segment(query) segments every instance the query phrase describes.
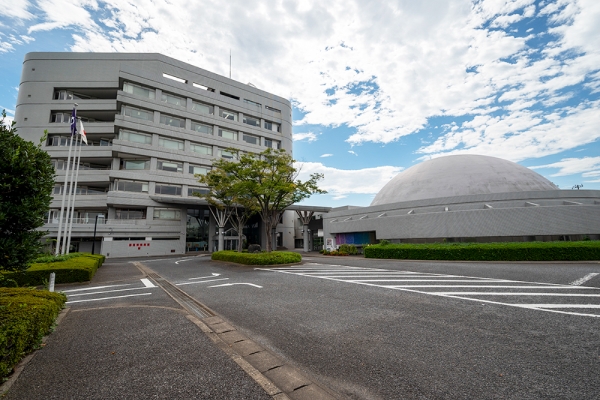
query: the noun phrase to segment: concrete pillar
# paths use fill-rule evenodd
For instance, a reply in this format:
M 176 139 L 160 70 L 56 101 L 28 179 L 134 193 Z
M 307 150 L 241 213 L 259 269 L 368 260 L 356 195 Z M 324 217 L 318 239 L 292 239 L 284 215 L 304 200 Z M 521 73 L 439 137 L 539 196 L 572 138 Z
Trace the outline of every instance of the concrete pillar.
M 224 229 L 223 227 L 219 227 L 218 230 L 218 251 L 220 251 L 224 250 Z
M 304 224 L 303 227 L 303 251 L 305 252 L 309 252 L 309 233 L 308 224 Z

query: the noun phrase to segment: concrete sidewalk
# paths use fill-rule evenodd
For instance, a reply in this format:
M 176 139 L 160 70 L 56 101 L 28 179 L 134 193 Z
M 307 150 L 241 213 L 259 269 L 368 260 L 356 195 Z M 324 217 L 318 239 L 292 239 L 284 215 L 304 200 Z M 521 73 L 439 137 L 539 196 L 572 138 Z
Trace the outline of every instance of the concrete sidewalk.
M 157 287 L 156 295 L 133 301 L 99 302 L 92 306 L 74 306 L 69 308 L 54 332 L 48 337 L 46 343 L 26 365 L 6 395 L 5 399 L 146 399 L 151 398 L 180 399 L 273 399 L 281 396 L 271 396 L 233 360 L 217 346 L 198 326 L 199 321 Z M 124 262 L 107 262 L 100 270 L 92 285 L 101 285 L 107 280 L 135 278 L 142 274 L 131 264 Z

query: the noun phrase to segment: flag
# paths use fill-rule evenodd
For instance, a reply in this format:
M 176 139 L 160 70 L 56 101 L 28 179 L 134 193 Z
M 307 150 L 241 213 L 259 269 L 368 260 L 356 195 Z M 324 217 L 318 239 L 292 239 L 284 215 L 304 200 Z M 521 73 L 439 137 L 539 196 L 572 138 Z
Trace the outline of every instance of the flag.
M 71 124 L 71 135 L 72 137 L 76 135 L 77 134 L 76 121 L 77 121 L 76 114 L 76 108 L 73 108 L 70 124 Z
M 80 118 L 80 134 L 83 141 L 86 145 L 88 144 L 87 139 L 86 132 L 85 132 L 82 120 Z

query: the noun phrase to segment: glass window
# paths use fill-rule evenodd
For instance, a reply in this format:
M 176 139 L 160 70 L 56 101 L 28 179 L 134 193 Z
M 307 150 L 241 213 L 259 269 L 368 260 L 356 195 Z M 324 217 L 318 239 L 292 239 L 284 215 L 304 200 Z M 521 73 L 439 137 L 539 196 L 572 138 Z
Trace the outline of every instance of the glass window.
M 145 219 L 146 217 L 146 209 L 122 209 L 116 208 L 115 211 L 115 219 L 120 219 L 118 220 L 126 219 L 124 220 L 133 219 Z
M 126 116 L 138 119 L 144 120 L 153 121 L 153 113 L 152 111 L 144 110 L 128 106 L 123 106 L 122 109 L 122 114 Z
M 119 139 L 122 140 L 138 143 L 147 144 L 152 145 L 152 136 L 148 134 L 145 134 L 137 132 L 129 131 L 121 129 L 119 132 Z
M 123 91 L 137 96 L 151 99 L 155 99 L 155 90 L 150 88 L 144 87 L 140 85 L 134 84 L 129 82 L 125 82 L 123 86 Z
M 219 136 L 227 139 L 234 140 L 238 140 L 238 133 L 236 132 L 226 130 L 222 129 L 219 129 Z
M 164 114 L 160 114 L 160 123 L 162 124 L 180 128 L 185 128 L 185 119 L 172 116 Z
M 244 103 L 257 107 L 261 108 L 261 104 L 247 99 L 244 99 Z
M 269 121 L 265 121 L 265 125 L 264 127 L 265 129 L 277 132 L 280 132 L 280 124 L 274 123 Z
M 69 113 L 62 113 L 58 112 L 60 113 L 52 113 L 51 116 L 51 122 L 54 123 L 70 123 L 71 114 Z
M 182 187 L 180 186 L 161 184 L 156 184 L 155 187 L 155 194 L 181 196 L 182 191 Z
M 166 93 L 163 92 L 161 95 L 161 101 L 173 105 L 185 107 L 186 105 L 186 99 L 181 97 Z
M 206 194 L 210 191 L 208 189 L 204 188 L 196 188 L 188 187 L 188 197 L 190 197 L 194 196 L 195 193 L 202 194 Z
M 275 149 L 280 149 L 280 142 L 278 141 L 273 140 L 269 139 L 265 139 L 265 146 L 268 147 Z
M 204 104 L 199 102 L 193 101 L 192 104 L 192 110 L 195 111 L 211 115 L 214 114 L 214 107 L 211 105 Z
M 236 153 L 227 150 L 221 149 L 220 152 L 221 157 L 227 159 L 237 159 L 237 157 Z
M 257 145 L 260 143 L 259 138 L 255 136 L 246 134 L 243 134 L 243 140 L 248 143 L 252 144 Z
M 154 219 L 173 220 L 180 220 L 181 218 L 181 210 L 177 209 L 161 208 L 156 208 L 154 210 L 153 217 Z
M 146 182 L 131 181 L 123 180 L 115 181 L 115 190 L 119 191 L 136 192 L 148 192 L 148 183 Z
M 191 151 L 193 151 L 193 152 L 205 155 L 212 155 L 212 147 L 198 144 L 191 144 Z
M 201 175 L 205 175 L 208 173 L 209 169 L 208 167 L 191 165 L 189 167 L 189 173 L 194 175 L 198 174 Z
M 159 146 L 175 150 L 183 150 L 184 148 L 184 142 L 180 140 L 170 139 L 169 139 L 161 137 L 159 139 Z
M 281 110 L 268 106 L 265 106 L 266 109 L 276 113 L 281 113 Z
M 245 115 L 243 117 L 243 122 L 249 125 L 260 127 L 260 120 L 252 117 Z
M 122 163 L 122 169 L 129 170 L 145 170 L 149 169 L 150 164 L 150 160 L 123 160 Z
M 207 134 L 212 135 L 212 127 L 207 125 L 202 124 L 194 121 L 192 121 L 191 124 L 191 129 L 198 132 Z
M 224 109 L 220 108 L 222 109 L 219 109 L 219 116 L 221 116 L 223 118 L 234 121 L 238 121 L 238 113 L 234 111 Z
M 161 170 L 172 172 L 182 172 L 183 170 L 183 163 L 171 161 L 158 160 L 157 167 L 160 171 Z

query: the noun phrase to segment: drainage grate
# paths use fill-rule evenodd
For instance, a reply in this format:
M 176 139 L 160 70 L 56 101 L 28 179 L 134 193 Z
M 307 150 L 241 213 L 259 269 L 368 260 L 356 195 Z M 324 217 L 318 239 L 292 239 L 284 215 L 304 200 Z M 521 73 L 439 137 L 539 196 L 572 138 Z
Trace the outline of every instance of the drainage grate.
M 209 309 L 184 292 L 156 273 L 147 271 L 147 276 L 151 278 L 155 281 L 155 283 L 168 293 L 171 297 L 187 310 L 200 319 L 214 316 L 215 314 Z

